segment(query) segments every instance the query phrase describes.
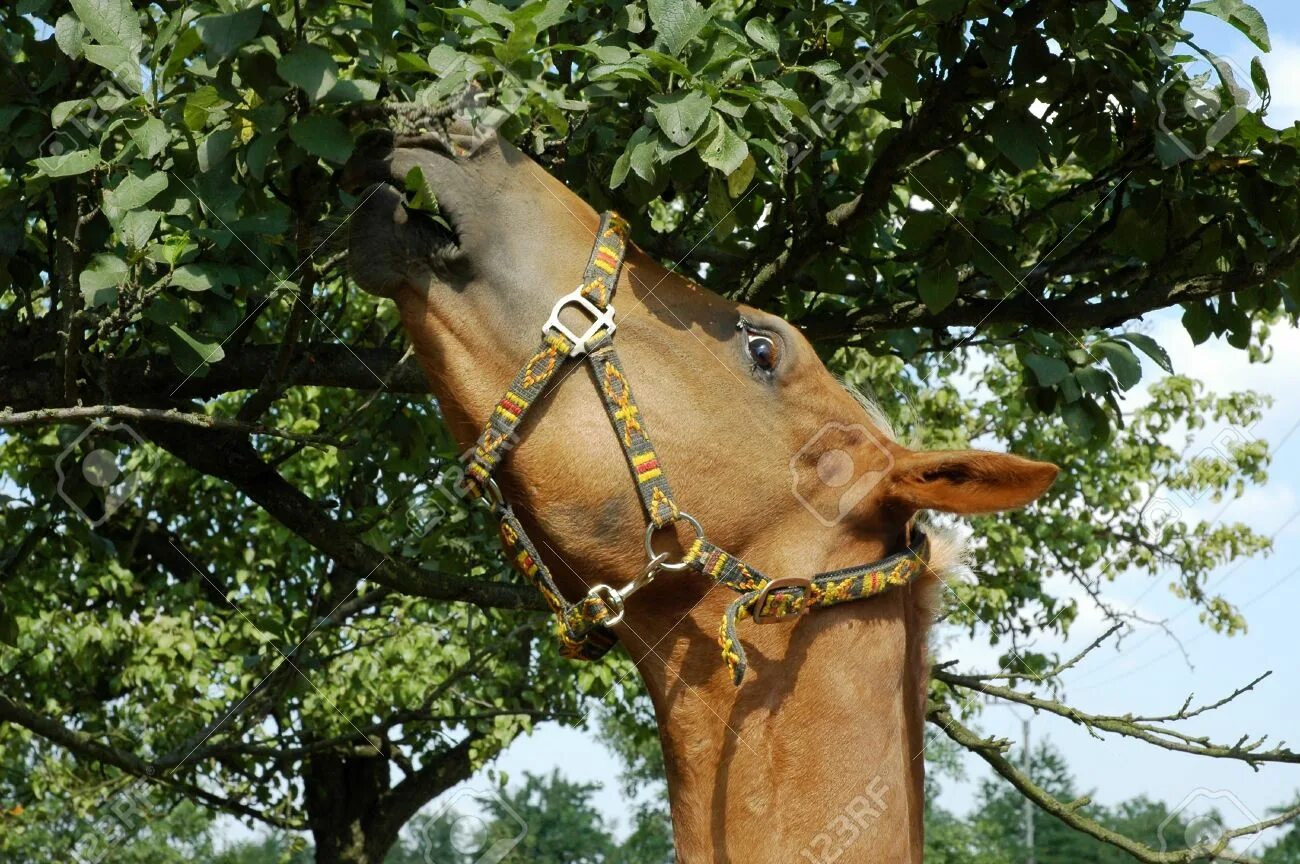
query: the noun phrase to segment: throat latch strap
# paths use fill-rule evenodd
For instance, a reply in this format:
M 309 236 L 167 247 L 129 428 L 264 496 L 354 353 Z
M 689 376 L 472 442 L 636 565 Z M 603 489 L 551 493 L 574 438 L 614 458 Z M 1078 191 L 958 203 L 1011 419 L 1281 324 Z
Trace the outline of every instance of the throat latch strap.
M 503 398 L 496 404 L 472 454 L 466 473 L 470 485 L 500 516 L 502 541 L 513 564 L 539 589 L 556 619 L 563 653 L 573 658 L 598 659 L 618 642 L 610 626 L 622 619 L 625 599 L 664 572 L 692 569 L 740 594 L 724 615 L 719 637 L 725 660 L 737 685 L 742 681 L 747 663 L 735 629 L 738 622 L 752 617 L 758 624 L 790 619 L 814 608 L 867 597 L 912 580 L 924 569 L 929 545 L 923 536 L 906 552 L 870 565 L 821 574 L 808 579 L 770 579 L 706 540 L 698 522 L 678 506 L 611 339 L 617 327 L 611 302 L 627 250 L 628 224 L 615 213 L 602 214 L 595 242 L 580 284 L 556 302 L 544 327 L 540 347 L 517 374 Z M 646 543 L 648 562 L 641 576 L 621 589 L 595 584 L 583 598 L 571 604 L 563 596 L 509 503 L 500 494 L 492 475 L 511 446 L 528 409 L 542 397 L 565 360 L 584 355 L 594 374 L 607 413 L 624 454 L 648 520 Z M 682 561 L 669 563 L 649 546 L 654 530 L 680 520 L 688 521 L 697 537 Z M 569 308 L 589 316 L 592 323 L 579 335 L 559 319 Z

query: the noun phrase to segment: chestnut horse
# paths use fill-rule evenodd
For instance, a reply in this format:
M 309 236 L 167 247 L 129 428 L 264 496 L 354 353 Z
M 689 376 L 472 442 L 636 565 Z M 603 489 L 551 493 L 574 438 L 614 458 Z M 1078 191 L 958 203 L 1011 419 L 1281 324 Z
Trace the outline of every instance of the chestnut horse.
M 939 580 L 954 553 L 934 536 L 926 575 L 873 598 L 826 608 L 763 627 L 744 621 L 737 631 L 750 659 L 744 682 L 736 687 L 718 654 L 718 623 L 736 595 L 696 572 L 666 573 L 627 601 L 625 615 L 612 629 L 633 658 L 653 702 L 663 747 L 677 850 L 681 862 L 917 862 L 923 854 L 923 729 L 927 675 L 925 641 Z M 617 285 L 615 346 L 678 503 L 698 519 L 712 542 L 771 576 L 801 576 L 874 561 L 902 550 L 918 510 L 968 514 L 1020 507 L 1042 495 L 1058 473 L 1054 465 L 980 451 L 915 452 L 904 447 L 830 374 L 799 330 L 780 318 L 716 295 L 630 245 Z M 472 446 L 516 371 L 533 354 L 552 306 L 582 278 L 600 220 L 595 210 L 530 159 L 496 137 L 469 141 L 462 130 L 423 136 L 366 135 L 343 173 L 344 186 L 369 196 L 350 221 L 350 267 L 363 290 L 392 299 L 452 431 L 464 447 Z M 561 371 L 525 422 L 500 474 L 501 486 L 569 601 L 579 599 L 596 583 L 626 586 L 646 569 L 640 502 L 587 365 L 575 359 Z M 407 207 L 402 184 L 416 166 L 436 196 L 447 225 Z M 662 541 L 691 542 L 691 530 L 675 522 Z

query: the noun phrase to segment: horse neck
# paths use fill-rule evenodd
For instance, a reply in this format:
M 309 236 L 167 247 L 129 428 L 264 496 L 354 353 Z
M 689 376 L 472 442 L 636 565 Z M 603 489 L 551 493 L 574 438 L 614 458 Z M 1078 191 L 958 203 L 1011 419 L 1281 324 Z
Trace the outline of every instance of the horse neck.
M 741 625 L 752 667 L 739 689 L 723 674 L 714 638 L 727 592 L 713 592 L 680 622 L 635 621 L 623 641 L 636 659 L 655 706 L 665 758 L 678 856 L 683 864 L 722 862 L 824 864 L 831 862 L 920 862 L 923 844 L 923 714 L 926 677 L 924 649 L 928 584 L 920 583 L 869 601 L 818 610 L 790 624 Z

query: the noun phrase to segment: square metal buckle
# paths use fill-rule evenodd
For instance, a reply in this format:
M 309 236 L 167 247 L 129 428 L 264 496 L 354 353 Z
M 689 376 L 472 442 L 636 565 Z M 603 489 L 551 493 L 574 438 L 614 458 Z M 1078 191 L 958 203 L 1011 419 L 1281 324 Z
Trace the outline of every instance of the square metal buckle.
M 603 329 L 612 335 L 616 328 L 614 320 L 615 311 L 612 304 L 602 309 L 582 294 L 582 285 L 575 290 L 559 299 L 552 308 L 549 318 L 543 328 L 544 335 L 551 331 L 559 332 L 574 344 L 568 356 L 575 357 L 587 353 L 587 342 Z M 570 304 L 577 305 L 594 318 L 593 324 L 580 336 L 575 334 L 560 321 L 560 312 Z
M 781 577 L 772 580 L 764 586 L 755 602 L 753 609 L 752 619 L 755 624 L 768 624 L 780 621 L 796 619 L 807 613 L 809 607 L 811 579 L 800 577 Z M 802 602 L 797 613 L 793 615 L 764 617 L 762 610 L 772 591 L 791 588 L 799 588 L 803 590 Z

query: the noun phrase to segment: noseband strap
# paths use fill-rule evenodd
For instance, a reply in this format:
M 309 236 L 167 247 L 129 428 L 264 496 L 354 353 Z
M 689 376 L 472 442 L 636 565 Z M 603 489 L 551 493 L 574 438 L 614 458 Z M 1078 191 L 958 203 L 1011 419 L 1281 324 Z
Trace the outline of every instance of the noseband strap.
M 515 566 L 539 589 L 557 620 L 557 633 L 565 656 L 598 660 L 618 642 L 610 627 L 622 619 L 626 599 L 663 573 L 691 569 L 739 594 L 723 615 L 718 640 L 735 685 L 742 681 L 748 664 L 735 628 L 748 618 L 759 624 L 792 619 L 811 609 L 866 598 L 912 581 L 927 567 L 930 546 L 925 536 L 913 531 L 906 551 L 867 565 L 802 577 L 769 578 L 707 540 L 698 522 L 678 506 L 611 340 L 617 327 L 611 302 L 626 254 L 629 225 L 614 212 L 602 213 L 596 240 L 580 285 L 557 302 L 543 330 L 541 346 L 518 373 L 501 401 L 496 406 L 474 449 L 466 472 L 470 487 L 488 503 L 500 518 L 502 541 Z M 563 596 L 512 508 L 503 498 L 493 476 L 529 408 L 538 401 L 565 360 L 584 355 L 594 374 L 603 403 L 624 454 L 649 523 L 646 535 L 647 563 L 642 575 L 621 589 L 596 584 L 581 600 L 571 604 Z M 655 554 L 649 542 L 656 529 L 685 520 L 697 536 L 680 562 L 667 562 L 665 553 Z M 569 305 L 583 309 L 593 320 L 585 333 L 574 333 L 560 321 L 560 313 Z

